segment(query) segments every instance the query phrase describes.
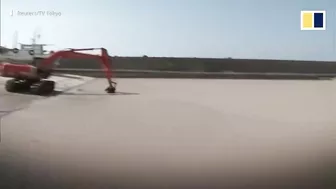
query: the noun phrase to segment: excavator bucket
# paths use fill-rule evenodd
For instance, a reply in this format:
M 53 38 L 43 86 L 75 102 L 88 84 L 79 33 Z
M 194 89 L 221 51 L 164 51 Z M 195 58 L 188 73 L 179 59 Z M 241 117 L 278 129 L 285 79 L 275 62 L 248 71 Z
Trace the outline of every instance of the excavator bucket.
M 116 87 L 117 83 L 113 81 L 109 80 L 109 86 L 104 90 L 108 93 L 115 93 L 116 91 Z
M 114 86 L 110 86 L 108 87 L 104 90 L 108 93 L 115 93 L 116 92 L 116 88 Z

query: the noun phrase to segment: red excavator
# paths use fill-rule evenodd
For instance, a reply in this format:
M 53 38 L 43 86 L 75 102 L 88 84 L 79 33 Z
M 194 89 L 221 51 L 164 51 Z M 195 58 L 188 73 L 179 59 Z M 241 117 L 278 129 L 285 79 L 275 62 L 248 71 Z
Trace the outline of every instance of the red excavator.
M 87 59 L 93 59 L 98 60 L 102 63 L 102 68 L 108 81 L 108 87 L 104 90 L 108 93 L 115 93 L 117 83 L 112 80 L 112 72 L 111 67 L 109 63 L 109 56 L 105 48 L 87 48 L 85 49 L 73 49 L 58 51 L 53 53 L 48 57 L 44 58 L 37 64 L 32 62 L 32 65 L 28 64 L 19 64 L 4 62 L 0 63 L 0 76 L 12 78 L 12 79 L 7 80 L 5 87 L 8 92 L 29 92 L 33 94 L 40 95 L 47 95 L 51 94 L 54 90 L 55 86 L 55 82 L 47 79 L 52 75 L 54 67 L 54 63 L 62 58 L 66 58 L 70 59 L 74 58 Z M 101 50 L 101 55 L 85 54 L 77 51 L 82 51 L 97 50 L 97 49 Z

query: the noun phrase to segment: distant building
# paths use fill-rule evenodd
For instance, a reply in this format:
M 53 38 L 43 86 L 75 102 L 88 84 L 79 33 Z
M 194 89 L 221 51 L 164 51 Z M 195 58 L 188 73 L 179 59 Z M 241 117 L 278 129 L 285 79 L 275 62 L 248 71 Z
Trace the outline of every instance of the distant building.
M 46 46 L 46 44 L 21 44 L 19 49 L 16 48 L 12 49 L 1 46 L 0 47 L 0 59 L 1 61 L 5 61 L 9 59 L 11 60 L 18 61 L 32 61 L 35 57 L 39 58 L 43 58 L 48 56 L 48 54 L 45 54 L 44 46 Z

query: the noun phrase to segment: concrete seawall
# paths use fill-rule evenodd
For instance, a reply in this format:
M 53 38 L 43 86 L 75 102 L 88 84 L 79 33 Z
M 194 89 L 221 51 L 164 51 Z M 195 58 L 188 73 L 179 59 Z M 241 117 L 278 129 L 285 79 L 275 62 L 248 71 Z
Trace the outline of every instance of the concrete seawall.
M 144 70 L 132 70 L 118 69 L 113 71 L 114 76 L 120 78 L 185 78 L 216 79 L 302 79 L 308 79 L 312 80 L 319 79 L 330 79 L 336 77 L 336 74 L 310 73 L 311 74 L 305 73 L 266 73 L 258 72 L 260 73 L 254 72 L 255 73 L 249 72 L 201 72 L 179 71 L 166 71 Z M 100 69 L 57 69 L 54 71 L 61 73 L 74 74 L 83 76 L 96 77 L 105 77 L 104 72 Z
M 111 57 L 111 64 L 116 69 L 145 70 L 177 71 L 204 72 L 258 72 L 263 73 L 267 72 L 290 73 L 336 73 L 336 62 L 308 61 L 273 60 L 232 59 L 225 59 L 179 58 L 153 57 Z M 87 69 L 96 69 L 100 68 L 100 64 L 92 60 L 68 59 L 62 59 L 58 68 Z

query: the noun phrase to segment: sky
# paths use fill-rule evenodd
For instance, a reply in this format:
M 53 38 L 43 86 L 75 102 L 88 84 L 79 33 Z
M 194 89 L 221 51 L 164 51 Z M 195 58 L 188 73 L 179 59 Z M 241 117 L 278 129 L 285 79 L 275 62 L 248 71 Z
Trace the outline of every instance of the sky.
M 42 37 L 36 42 L 51 44 L 50 49 L 105 47 L 111 56 L 133 56 L 182 57 L 237 58 L 311 60 L 336 60 L 335 36 L 336 32 L 336 0 L 330 0 L 195 0 L 71 0 L 1 0 L 1 46 L 11 47 L 15 44 L 14 35 L 17 30 L 18 41 L 22 43 L 31 43 L 32 36 L 37 32 Z M 300 10 L 326 10 L 326 31 L 300 31 Z M 45 11 L 45 15 L 19 15 L 18 12 L 34 12 Z

